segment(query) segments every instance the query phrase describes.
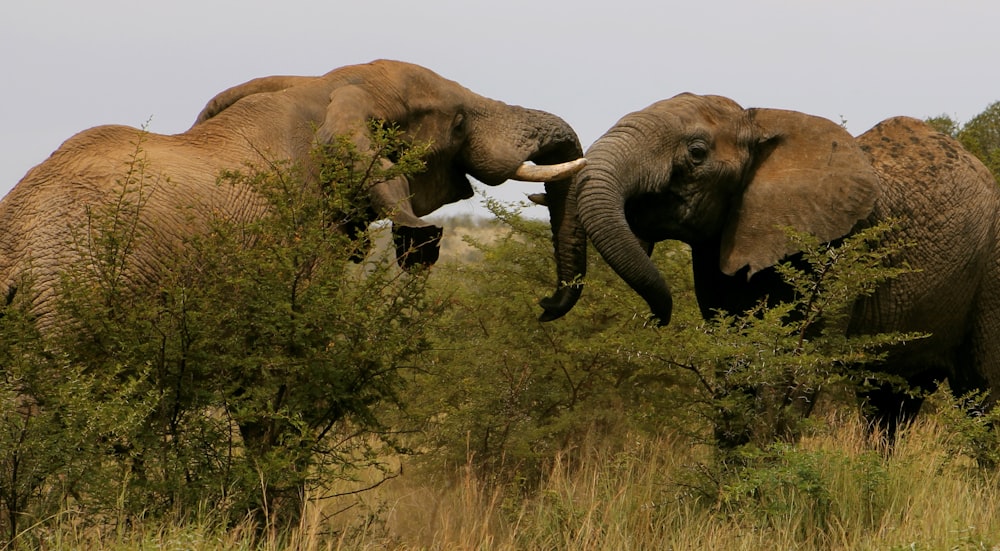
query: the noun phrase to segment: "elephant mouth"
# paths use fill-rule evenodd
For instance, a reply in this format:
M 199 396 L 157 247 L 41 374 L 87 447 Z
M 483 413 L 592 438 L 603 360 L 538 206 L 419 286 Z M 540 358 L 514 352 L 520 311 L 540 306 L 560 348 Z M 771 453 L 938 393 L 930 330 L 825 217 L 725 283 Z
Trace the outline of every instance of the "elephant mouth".
M 672 191 L 659 193 L 644 193 L 626 199 L 624 211 L 627 224 L 636 237 L 648 242 L 657 242 L 665 240 L 678 240 L 690 243 L 704 240 L 706 235 L 713 236 L 721 232 L 721 227 L 705 223 L 714 218 L 699 213 L 696 205 L 686 198 Z
M 456 190 L 455 195 L 450 203 L 460 200 L 468 199 L 474 196 L 474 190 L 472 184 L 465 170 L 458 168 L 452 172 L 453 176 L 452 181 L 452 189 Z

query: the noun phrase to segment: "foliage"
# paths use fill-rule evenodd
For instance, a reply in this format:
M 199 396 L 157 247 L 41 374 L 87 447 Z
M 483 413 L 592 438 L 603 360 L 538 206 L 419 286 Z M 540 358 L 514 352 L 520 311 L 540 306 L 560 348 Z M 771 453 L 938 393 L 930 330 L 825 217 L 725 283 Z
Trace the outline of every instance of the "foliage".
M 1000 464 L 1000 436 L 997 432 L 997 428 L 1000 424 L 1000 409 L 994 407 L 986 392 L 974 391 L 958 397 L 954 396 L 946 385 L 929 395 L 928 406 L 936 412 L 942 423 L 950 429 L 950 437 L 945 444 L 949 463 L 969 459 L 981 466 L 992 471 Z
M 996 177 L 1000 177 L 1000 102 L 993 102 L 983 111 L 964 124 L 956 136 L 962 144 L 985 164 Z
M 808 414 L 820 397 L 854 403 L 854 392 L 869 384 L 900 381 L 873 371 L 886 348 L 920 335 L 857 335 L 846 332 L 847 317 L 856 300 L 872 294 L 878 285 L 909 270 L 905 267 L 889 267 L 889 258 L 907 244 L 891 242 L 890 224 L 870 228 L 835 245 L 822 246 L 807 235 L 791 235 L 807 253 L 778 269 L 794 291 L 795 300 L 785 304 L 764 305 L 743 316 L 720 315 L 705 322 L 695 306 L 688 251 L 674 244 L 663 243 L 654 255 L 675 290 L 673 325 L 661 329 L 648 322 L 645 305 L 598 258 L 590 263 L 584 297 L 570 315 L 553 323 L 528 322 L 536 313 L 534 289 L 544 288 L 552 270 L 547 233 L 538 224 L 521 219 L 516 211 L 491 202 L 490 207 L 507 229 L 494 243 L 477 243 L 483 255 L 483 263 L 440 266 L 435 270 L 446 271 L 444 298 L 450 305 L 442 321 L 448 330 L 434 336 L 433 364 L 445 367 L 419 379 L 411 404 L 427 413 L 437 457 L 459 465 L 468 458 L 492 478 L 535 483 L 558 452 L 577 448 L 593 431 L 609 434 L 674 427 L 698 441 L 723 448 L 718 460 L 728 476 L 742 476 L 734 467 L 753 468 L 755 455 L 778 439 L 791 442 L 809 429 Z M 719 489 L 706 488 L 706 495 L 718 495 Z
M 985 164 L 996 178 L 1000 179 L 1000 101 L 988 105 L 982 112 L 963 124 L 956 121 L 949 116 L 944 114 L 926 119 L 928 123 L 936 129 L 957 139 L 968 150 Z
M 884 242 L 890 226 L 884 225 L 867 229 L 836 244 L 822 246 L 809 236 L 792 234 L 805 252 L 793 262 L 784 262 L 777 269 L 794 291 L 794 301 L 769 305 L 763 302 L 753 311 L 740 315 L 718 314 L 712 321 L 682 320 L 678 338 L 649 339 L 632 345 L 631 352 L 643 365 L 636 375 L 655 380 L 667 371 L 687 374 L 687 392 L 670 394 L 674 406 L 697 412 L 713 430 L 712 440 L 724 450 L 739 449 L 742 445 L 767 446 L 776 439 L 794 440 L 808 427 L 807 417 L 822 392 L 831 397 L 851 396 L 864 385 L 892 379 L 872 370 L 888 347 L 919 336 L 891 334 L 869 335 L 851 334 L 847 329 L 847 317 L 856 302 L 873 293 L 878 284 L 905 271 L 906 267 L 890 268 L 885 261 L 904 244 Z
M 96 400 L 107 397 L 118 401 L 135 395 L 131 384 L 109 385 L 48 347 L 30 313 L 30 293 L 18 292 L 0 314 L 0 510 L 4 515 L 0 521 L 5 536 L 10 541 L 36 518 L 60 507 L 67 496 L 89 491 L 95 469 L 99 468 L 106 448 L 101 441 L 102 435 L 127 432 L 139 421 L 145 411 L 142 402 L 132 402 L 129 409 L 102 408 Z M 30 281 L 22 279 L 17 288 L 23 291 L 31 288 Z M 107 473 L 117 480 L 119 473 Z
M 952 137 L 956 137 L 961 127 L 960 123 L 946 114 L 942 114 L 940 115 L 926 118 L 925 122 L 939 132 L 943 133 Z
M 358 200 L 371 185 L 420 169 L 424 147 L 408 147 L 397 129 L 373 124 L 374 139 L 364 153 L 345 138 L 315 152 L 323 181 L 310 185 L 301 167 L 282 162 L 222 174 L 218 186 L 249 186 L 261 198 L 262 216 L 248 218 L 241 212 L 204 211 L 208 230 L 173 249 L 158 249 L 160 266 L 139 263 L 134 251 L 153 242 L 142 216 L 149 193 L 170 192 L 169 183 L 151 182 L 140 138 L 115 202 L 94 208 L 74 234 L 73 247 L 79 260 L 63 273 L 54 327 L 48 336 L 37 333 L 19 302 L 8 306 L 0 326 L 4 408 L 2 433 L 24 445 L 2 448 L 17 464 L 1 462 L 8 485 L 0 481 L 0 503 L 10 515 L 28 515 L 27 499 L 56 488 L 58 475 L 75 503 L 99 519 L 119 520 L 196 510 L 206 502 L 237 519 L 250 512 L 281 526 L 297 518 L 306 494 L 323 497 L 317 488 L 335 478 L 351 478 L 355 469 L 379 463 L 385 448 L 398 449 L 382 412 L 398 402 L 405 380 L 401 372 L 416 366 L 416 358 L 425 348 L 435 308 L 425 300 L 426 272 L 402 273 L 391 253 L 369 250 L 374 241 L 360 223 L 370 205 Z M 340 229 L 355 223 L 353 237 Z M 31 297 L 25 286 L 15 297 Z M 389 154 L 397 163 L 381 162 Z
M 588 270 L 585 297 L 568 316 L 552 323 L 537 322 L 539 290 L 549 290 L 554 277 L 551 235 L 544 223 L 520 217 L 520 206 L 486 201 L 500 222 L 494 240 L 466 240 L 480 252 L 481 261 L 473 263 L 439 263 L 429 285 L 448 307 L 441 320 L 442 331 L 432 336 L 434 344 L 428 363 L 441 367 L 418 378 L 411 399 L 411 411 L 429 418 L 427 434 L 436 461 L 463 465 L 470 455 L 482 474 L 501 480 L 516 479 L 529 484 L 537 480 L 542 468 L 560 450 L 578 445 L 587 431 L 619 432 L 636 398 L 630 383 L 632 364 L 613 347 L 603 344 L 614 335 L 634 330 L 646 320 L 633 314 L 641 310 L 640 301 L 595 254 Z M 678 249 L 663 250 L 662 256 L 685 264 L 689 258 Z
M 152 287 L 137 286 L 135 250 L 149 235 L 141 222 L 147 196 L 168 186 L 148 174 L 140 139 L 113 206 L 93 209 L 70 243 L 81 259 L 63 275 L 56 334 L 39 333 L 30 315 L 31 281 L 23 281 L 0 317 L 0 525 L 11 535 L 54 514 L 84 526 L 149 526 L 161 518 L 199 518 L 207 502 L 215 512 L 206 538 L 225 541 L 225 526 L 241 530 L 261 519 L 286 528 L 311 519 L 313 531 L 326 532 L 326 516 L 304 518 L 334 500 L 325 500 L 369 465 L 375 479 L 351 487 L 376 486 L 400 473 L 386 462 L 390 453 L 424 450 L 423 488 L 370 508 L 351 532 L 362 549 L 375 529 L 389 533 L 388 510 L 395 517 L 415 492 L 421 515 L 444 514 L 441 492 L 469 492 L 437 527 L 471 526 L 475 532 L 412 544 L 424 548 L 597 548 L 778 546 L 788 548 L 904 548 L 907 541 L 927 541 L 931 547 L 998 540 L 995 525 L 963 508 L 962 536 L 921 540 L 909 504 L 924 503 L 921 515 L 931 516 L 941 495 L 962 484 L 971 504 L 995 502 L 996 480 L 968 466 L 996 462 L 995 415 L 972 396 L 959 400 L 937 394 L 933 403 L 950 431 L 933 432 L 933 452 L 908 450 L 907 431 L 889 457 L 855 420 L 855 447 L 844 448 L 844 409 L 855 407 L 854 391 L 890 379 L 874 370 L 886 348 L 920 335 L 857 335 L 845 330 L 851 306 L 908 267 L 887 268 L 902 243 L 892 243 L 890 226 L 877 226 L 830 246 L 792 233 L 806 252 L 778 269 L 794 291 L 794 301 L 703 321 L 695 303 L 688 251 L 676 243 L 661 243 L 653 255 L 675 294 L 673 324 L 657 328 L 640 298 L 592 253 L 583 298 L 570 315 L 551 323 L 536 322 L 538 295 L 553 279 L 551 234 L 544 223 L 520 217 L 519 207 L 488 202 L 502 226 L 494 240 L 470 240 L 477 262 L 440 263 L 429 271 L 401 272 L 362 223 L 370 185 L 420 169 L 421 147 L 407 146 L 395 129 L 375 124 L 373 144 L 360 150 L 345 139 L 316 151 L 320 186 L 305 186 L 301 167 L 279 162 L 224 174 L 219 186 L 251 186 L 267 215 L 249 221 L 238 213 L 210 212 L 206 231 L 175 250 L 163 250 Z M 909 480 L 927 480 L 917 496 Z M 906 536 L 887 532 L 908 525 Z

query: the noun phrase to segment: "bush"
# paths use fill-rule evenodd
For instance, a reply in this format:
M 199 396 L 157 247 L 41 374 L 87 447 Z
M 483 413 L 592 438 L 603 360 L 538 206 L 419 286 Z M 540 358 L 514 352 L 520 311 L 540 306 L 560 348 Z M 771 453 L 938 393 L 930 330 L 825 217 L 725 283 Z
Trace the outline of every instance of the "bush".
M 1000 179 L 1000 102 L 993 102 L 985 108 L 982 112 L 963 124 L 956 121 L 949 116 L 944 114 L 926 119 L 928 123 L 936 129 L 957 139 L 967 150 L 980 159 L 996 178 Z
M 887 258 L 905 244 L 885 242 L 889 226 L 873 227 L 834 246 L 823 246 L 804 235 L 793 235 L 806 251 L 799 262 L 778 268 L 795 292 L 793 302 L 760 307 L 744 315 L 703 320 L 695 304 L 689 256 L 681 246 L 662 243 L 654 255 L 677 294 L 672 324 L 664 329 L 649 323 L 646 306 L 593 254 L 581 303 L 567 317 L 552 323 L 535 322 L 537 289 L 544 289 L 552 270 L 547 232 L 541 224 L 519 218 L 516 208 L 492 203 L 490 208 L 508 227 L 492 244 L 476 243 L 485 258 L 482 263 L 441 266 L 450 273 L 430 284 L 451 306 L 442 320 L 446 330 L 433 336 L 432 362 L 443 367 L 418 379 L 419 397 L 414 397 L 431 419 L 432 444 L 455 465 L 470 459 L 489 477 L 533 483 L 557 454 L 581 447 L 596 431 L 611 437 L 633 430 L 677 430 L 718 450 L 717 461 L 735 476 L 743 476 L 731 468 L 753 468 L 759 455 L 776 441 L 792 442 L 809 429 L 808 415 L 821 394 L 833 403 L 855 405 L 855 393 L 866 385 L 900 381 L 872 370 L 886 348 L 919 335 L 847 335 L 845 322 L 855 300 L 906 269 L 887 267 Z M 706 494 L 719 495 L 719 488 L 706 488 Z
M 18 292 L 0 312 L 0 514 L 0 527 L 11 542 L 23 528 L 61 509 L 69 497 L 106 499 L 114 503 L 115 493 L 109 490 L 120 477 L 120 472 L 104 469 L 104 455 L 107 449 L 102 440 L 104 435 L 131 432 L 149 410 L 141 400 L 129 400 L 135 395 L 135 389 L 127 380 L 120 384 L 109 384 L 112 379 L 91 375 L 84 366 L 74 363 L 60 350 L 54 349 L 39 331 L 30 312 L 31 292 Z M 21 280 L 17 289 L 26 291 L 31 288 L 30 280 Z M 128 408 L 106 407 L 109 402 L 128 404 Z
M 546 463 L 559 451 L 578 445 L 589 430 L 601 430 L 613 434 L 625 420 L 631 364 L 615 350 L 600 343 L 610 333 L 632 330 L 644 321 L 622 306 L 638 300 L 597 257 L 590 267 L 585 297 L 569 316 L 551 323 L 537 322 L 539 293 L 550 288 L 554 272 L 551 235 L 545 223 L 520 217 L 520 206 L 488 201 L 488 206 L 501 222 L 494 239 L 483 241 L 467 240 L 483 257 L 479 263 L 439 263 L 430 282 L 435 297 L 449 306 L 441 318 L 441 330 L 432 336 L 433 345 L 426 362 L 439 368 L 419 376 L 411 396 L 412 412 L 429 418 L 427 435 L 436 460 L 443 459 L 453 465 L 464 465 L 470 455 L 485 476 L 501 480 L 535 481 Z
M 322 497 L 321 490 L 333 478 L 351 478 L 354 469 L 378 463 L 379 449 L 398 447 L 384 421 L 385 411 L 398 403 L 406 371 L 426 347 L 436 308 L 425 300 L 426 271 L 403 272 L 395 264 L 395 251 L 371 250 L 374 239 L 358 222 L 370 206 L 362 199 L 373 184 L 422 168 L 423 148 L 405 144 L 398 130 L 373 123 L 372 154 L 358 152 L 347 138 L 317 151 L 322 183 L 310 186 L 300 167 L 278 162 L 223 174 L 219 186 L 249 186 L 261 197 L 262 217 L 251 220 L 218 212 L 207 213 L 209 230 L 173 250 L 160 250 L 163 269 L 140 279 L 135 250 L 148 236 L 140 218 L 150 188 L 140 137 L 115 204 L 94 208 L 73 235 L 79 261 L 64 272 L 52 335 L 39 335 L 20 301 L 7 306 L 0 324 L 0 369 L 5 377 L 0 394 L 5 406 L 0 437 L 21 441 L 21 447 L 0 445 L 0 506 L 6 510 L 11 535 L 18 515 L 46 516 L 39 497 L 50 491 L 93 513 L 89 518 L 119 520 L 168 513 L 195 513 L 205 502 L 237 520 L 249 512 L 282 526 L 296 519 L 307 496 Z M 396 162 L 386 171 L 380 161 L 390 154 Z M 32 296 L 24 285 L 14 298 Z M 340 230 L 352 226 L 353 236 Z

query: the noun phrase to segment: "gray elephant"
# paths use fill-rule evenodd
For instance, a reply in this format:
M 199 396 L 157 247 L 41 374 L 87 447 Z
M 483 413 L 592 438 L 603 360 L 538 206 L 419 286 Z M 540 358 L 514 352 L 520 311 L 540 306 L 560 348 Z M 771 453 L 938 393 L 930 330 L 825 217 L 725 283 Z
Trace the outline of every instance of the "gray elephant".
M 340 68 L 318 77 L 279 76 L 256 79 L 223 92 L 211 100 L 188 131 L 175 135 L 145 134 L 126 126 L 99 126 L 74 135 L 41 164 L 33 168 L 0 203 L 0 290 L 10 301 L 16 291 L 15 282 L 30 265 L 38 293 L 34 311 L 45 317 L 58 274 L 74 256 L 67 244 L 73 227 L 85 222 L 88 209 L 117 200 L 129 161 L 140 147 L 143 174 L 152 184 L 145 189 L 139 223 L 144 233 L 142 249 L 134 251 L 137 266 L 151 272 L 164 245 L 179 242 L 196 230 L 199 220 L 191 220 L 192 206 L 238 215 L 253 210 L 259 202 L 252 192 L 215 185 L 221 171 L 280 160 L 290 160 L 304 165 L 306 174 L 317 174 L 309 153 L 315 143 L 348 135 L 360 150 L 369 148 L 369 120 L 379 120 L 398 126 L 411 141 L 430 144 L 425 170 L 413 176 L 379 183 L 370 190 L 371 218 L 349 223 L 356 228 L 380 218 L 390 218 L 400 251 L 416 249 L 418 254 L 406 256 L 402 263 L 434 263 L 441 229 L 419 218 L 440 207 L 474 195 L 467 174 L 492 187 L 510 178 L 544 182 L 553 231 L 559 281 L 572 281 L 586 259 L 562 242 L 584 240 L 573 209 L 565 204 L 571 176 L 582 164 L 582 150 L 575 132 L 561 119 L 546 112 L 509 105 L 481 96 L 422 67 L 402 62 L 381 60 L 367 64 Z M 572 308 L 580 289 L 561 285 L 545 304 L 554 317 Z
M 880 286 L 874 295 L 856 304 L 847 327 L 850 332 L 928 332 L 930 338 L 912 341 L 892 353 L 882 368 L 920 386 L 947 378 L 955 392 L 983 388 L 1000 397 L 1000 189 L 988 169 L 955 141 L 913 118 L 890 118 L 856 139 L 833 121 L 792 111 L 769 109 L 745 109 L 725 97 L 682 94 L 625 116 L 587 150 L 587 165 L 573 181 L 580 221 L 600 255 L 646 302 L 662 324 L 670 322 L 672 294 L 648 254 L 649 244 L 668 239 L 681 240 L 691 246 L 696 297 L 704 317 L 718 311 L 742 313 L 763 298 L 788 295 L 772 265 L 797 253 L 784 230 L 787 226 L 829 242 L 885 220 L 897 220 L 893 235 L 913 246 L 894 256 L 893 265 L 907 263 L 916 270 Z M 900 416 L 914 414 L 921 403 L 887 387 L 868 396 L 880 420 L 893 428 Z

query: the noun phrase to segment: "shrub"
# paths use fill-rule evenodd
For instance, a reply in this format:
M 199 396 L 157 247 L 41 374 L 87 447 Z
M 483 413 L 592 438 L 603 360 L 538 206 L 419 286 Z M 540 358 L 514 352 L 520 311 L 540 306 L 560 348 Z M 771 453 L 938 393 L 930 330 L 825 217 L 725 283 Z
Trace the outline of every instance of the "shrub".
M 857 297 L 871 294 L 879 284 L 907 269 L 887 267 L 887 258 L 905 244 L 887 242 L 888 225 L 871 228 L 832 246 L 823 246 L 804 235 L 794 235 L 806 252 L 798 264 L 778 268 L 794 290 L 794 301 L 769 307 L 764 303 L 748 314 L 703 320 L 695 305 L 688 252 L 678 245 L 661 244 L 655 254 L 677 295 L 672 325 L 662 329 L 649 322 L 644 304 L 593 254 L 582 302 L 566 317 L 553 323 L 536 323 L 536 289 L 543 289 L 553 269 L 547 253 L 550 239 L 542 224 L 520 218 L 517 209 L 491 202 L 490 207 L 507 228 L 496 241 L 476 244 L 484 256 L 483 263 L 447 265 L 446 288 L 440 291 L 451 306 L 442 319 L 445 330 L 433 336 L 432 362 L 443 367 L 418 379 L 419 397 L 414 397 L 432 420 L 433 445 L 457 465 L 469 458 L 491 477 L 533 482 L 558 453 L 577 448 L 597 431 L 611 436 L 631 430 L 678 430 L 720 451 L 716 457 L 724 472 L 741 477 L 775 441 L 793 441 L 809 427 L 808 415 L 821 394 L 833 402 L 855 404 L 855 392 L 866 385 L 899 381 L 873 370 L 887 347 L 919 335 L 847 335 L 846 318 Z M 717 487 L 706 489 L 706 495 L 720 495 Z
M 168 513 L 196 512 L 205 502 L 237 520 L 249 512 L 282 526 L 296 519 L 307 494 L 322 497 L 320 489 L 333 478 L 350 478 L 355 468 L 378 463 L 376 449 L 397 444 L 383 421 L 385 411 L 397 403 L 405 381 L 403 374 L 425 348 L 435 308 L 425 300 L 426 271 L 403 272 L 395 265 L 395 251 L 371 250 L 374 239 L 358 222 L 370 206 L 362 199 L 369 186 L 422 168 L 423 147 L 407 145 L 397 129 L 373 123 L 371 154 L 360 152 L 345 138 L 315 152 L 321 175 L 320 185 L 309 184 L 300 167 L 280 162 L 222 174 L 219 186 L 250 186 L 260 198 L 263 216 L 251 220 L 220 212 L 208 212 L 208 231 L 171 250 L 160 250 L 163 269 L 139 279 L 134 250 L 147 236 L 140 221 L 150 185 L 140 138 L 114 204 L 92 209 L 73 235 L 79 261 L 63 273 L 54 332 L 38 335 L 20 302 L 8 306 L 0 323 L 0 367 L 7 383 L 0 390 L 5 407 L 0 434 L 23 440 L 21 448 L 2 447 L 17 463 L 0 461 L 0 503 L 12 519 L 28 511 L 27 502 L 63 483 L 75 505 L 92 512 L 91 518 L 116 520 Z M 389 154 L 396 161 L 389 170 L 380 161 Z
M 615 344 L 625 335 L 639 330 L 646 322 L 639 299 L 595 254 L 591 254 L 584 298 L 569 315 L 555 322 L 538 322 L 540 291 L 549 290 L 554 272 L 551 235 L 544 222 L 522 218 L 519 206 L 487 200 L 487 205 L 500 222 L 493 240 L 466 239 L 479 252 L 480 262 L 438 264 L 429 284 L 436 298 L 449 306 L 442 316 L 441 330 L 433 335 L 427 363 L 438 367 L 417 377 L 410 400 L 412 413 L 429 418 L 427 436 L 432 458 L 463 466 L 469 457 L 485 476 L 499 481 L 513 479 L 530 486 L 558 452 L 581 448 L 595 431 L 612 438 L 630 423 L 644 423 L 643 386 L 634 382 L 635 363 Z M 680 247 L 664 245 L 656 257 L 664 262 L 686 267 L 689 257 Z M 688 282 L 678 282 L 678 288 L 690 287 Z

